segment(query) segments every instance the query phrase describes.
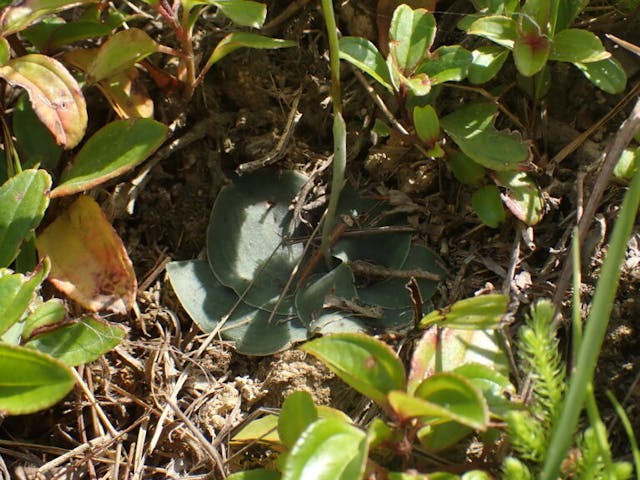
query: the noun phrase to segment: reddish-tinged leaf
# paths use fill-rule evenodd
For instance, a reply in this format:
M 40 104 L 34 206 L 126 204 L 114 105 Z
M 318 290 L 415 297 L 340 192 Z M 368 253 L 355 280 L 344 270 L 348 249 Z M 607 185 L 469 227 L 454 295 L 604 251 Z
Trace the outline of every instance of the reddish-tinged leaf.
M 85 101 L 79 85 L 63 65 L 55 59 L 39 54 L 30 54 L 11 60 L 4 65 L 0 67 L 0 77 L 13 86 L 18 86 L 26 90 L 34 110 L 39 118 L 53 134 L 58 144 L 68 149 L 75 147 L 83 138 L 87 123 L 87 114 Z
M 41 257 L 48 256 L 52 264 L 49 280 L 60 290 L 86 308 L 93 311 L 106 310 L 122 314 L 126 313 L 132 306 L 135 299 L 137 284 L 133 267 L 120 238 L 108 221 L 98 205 L 91 197 L 83 196 L 77 200 L 37 237 L 36 245 Z
M 22 0 L 4 9 L 0 15 L 0 34 L 5 37 L 21 30 L 45 16 L 84 4 L 89 3 L 94 3 L 96 0 Z

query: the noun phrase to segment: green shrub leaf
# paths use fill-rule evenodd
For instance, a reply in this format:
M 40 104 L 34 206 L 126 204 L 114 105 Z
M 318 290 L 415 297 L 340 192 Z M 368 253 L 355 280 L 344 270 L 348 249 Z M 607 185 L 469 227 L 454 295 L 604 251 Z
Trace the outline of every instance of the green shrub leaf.
M 66 310 L 61 299 L 53 298 L 41 304 L 29 315 L 25 321 L 22 333 L 22 339 L 29 339 L 36 329 L 57 323 L 63 320 L 66 314 Z
M 425 328 L 439 322 L 444 327 L 458 329 L 479 329 L 496 328 L 506 312 L 508 301 L 508 297 L 501 294 L 489 294 L 476 297 L 469 298 L 458 301 L 448 308 L 435 310 L 423 318 L 420 323 L 420 328 Z
M 267 8 L 264 3 L 248 0 L 211 0 L 210 3 L 218 7 L 223 13 L 227 17 L 233 21 L 237 25 L 256 28 L 261 28 L 266 18 Z
M 495 185 L 487 185 L 475 191 L 472 197 L 472 205 L 480 220 L 486 225 L 493 228 L 497 228 L 505 219 L 505 214 L 499 190 Z
M 338 419 L 319 419 L 306 429 L 288 454 L 282 476 L 282 480 L 298 480 L 303 479 L 326 480 L 351 480 L 361 478 L 364 472 L 368 451 L 365 432 Z
M 68 367 L 56 360 L 42 353 L 29 349 L 0 343 L 0 411 L 6 414 L 17 415 L 32 413 L 50 407 L 62 399 L 72 388 L 74 384 L 74 378 Z
M 304 430 L 312 423 L 318 419 L 318 412 L 311 396 L 308 392 L 301 391 L 290 394 L 284 401 L 278 422 L 278 430 L 279 438 L 286 447 L 292 448 L 295 443 Z
M 458 45 L 440 47 L 431 55 L 429 59 L 423 62 L 418 69 L 417 72 L 426 74 L 430 78 L 431 85 L 435 85 L 451 81 L 462 81 L 467 75 L 469 67 L 472 61 L 472 53 Z
M 389 49 L 391 58 L 405 76 L 410 76 L 428 53 L 434 40 L 436 31 L 436 24 L 434 16 L 425 9 L 412 10 L 408 5 L 403 4 L 396 8 L 393 15 L 389 31 Z
M 577 62 L 573 64 L 597 87 L 609 94 L 618 94 L 625 90 L 627 81 L 626 74 L 622 66 L 617 59 L 612 57 L 607 59 L 595 62 L 585 63 Z
M 11 274 L 7 274 L 0 276 L 0 334 L 4 333 L 13 325 L 20 320 L 27 309 L 33 297 L 36 290 L 49 273 L 50 266 L 48 261 L 44 260 L 28 277 L 18 273 Z
M 296 42 L 288 40 L 276 39 L 248 32 L 232 32 L 221 40 L 216 46 L 204 68 L 207 69 L 220 60 L 237 49 L 245 47 L 261 49 L 276 49 L 296 46 Z
M 525 172 L 505 172 L 496 172 L 496 178 L 500 185 L 506 188 L 505 203 L 511 212 L 520 220 L 529 225 L 536 225 L 542 218 L 544 210 L 544 201 L 538 187 L 533 180 L 529 178 Z
M 440 126 L 438 117 L 434 109 L 431 105 L 428 104 L 424 106 L 416 106 L 413 110 L 413 121 L 416 132 L 421 141 L 425 142 L 427 145 L 431 145 L 439 139 L 440 135 Z
M 488 39 L 500 45 L 509 49 L 513 49 L 515 41 L 517 37 L 517 26 L 515 21 L 509 17 L 498 15 L 481 17 L 473 22 L 467 31 L 468 34 L 478 35 Z
M 4 37 L 8 36 L 25 28 L 31 24 L 48 15 L 88 3 L 94 3 L 96 0 L 25 0 L 4 9 L 0 17 L 0 31 Z
M 469 81 L 473 84 L 482 84 L 494 78 L 501 69 L 508 57 L 509 51 L 499 46 L 484 46 L 477 49 L 472 52 L 472 61 L 469 67 L 468 76 Z
M 166 125 L 151 119 L 128 119 L 111 122 L 99 130 L 85 143 L 76 156 L 72 164 L 62 175 L 60 183 L 51 193 L 51 198 L 55 197 L 74 194 L 91 188 L 130 170 L 147 158 L 164 142 L 168 133 L 168 129 Z
M 274 471 L 263 469 L 254 469 L 246 471 L 234 473 L 226 477 L 226 480 L 280 480 L 281 476 L 280 474 Z
M 340 53 L 340 58 L 349 62 L 369 75 L 391 92 L 392 90 L 391 79 L 387 65 L 384 59 L 373 43 L 368 40 L 361 37 L 348 37 L 341 37 L 339 41 Z
M 319 358 L 332 371 L 353 388 L 382 406 L 386 406 L 388 402 L 386 396 L 390 391 L 403 389 L 405 385 L 405 373 L 403 365 L 387 345 L 371 337 L 360 334 L 338 334 L 316 339 L 302 346 L 301 349 Z
M 47 194 L 51 184 L 51 179 L 48 173 L 43 170 L 25 170 L 6 181 L 0 188 L 0 267 L 8 267 L 19 253 L 20 246 L 27 235 L 35 229 L 39 224 L 49 203 Z
M 551 50 L 549 56 L 549 60 L 553 60 L 567 62 L 574 62 L 587 63 L 599 61 L 609 58 L 611 54 L 605 50 L 599 38 L 593 33 L 586 30 L 578 29 L 567 29 L 557 33 L 554 37 Z

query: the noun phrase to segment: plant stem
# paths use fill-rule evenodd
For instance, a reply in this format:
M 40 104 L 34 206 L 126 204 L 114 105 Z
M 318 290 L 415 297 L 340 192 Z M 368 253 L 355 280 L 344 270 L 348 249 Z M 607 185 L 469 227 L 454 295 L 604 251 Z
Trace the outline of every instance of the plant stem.
M 625 197 L 614 227 L 608 251 L 603 264 L 600 278 L 597 284 L 591 308 L 578 354 L 576 367 L 569 384 L 569 388 L 561 409 L 558 420 L 554 423 L 548 447 L 548 454 L 540 479 L 556 480 L 560 466 L 573 439 L 580 415 L 587 393 L 588 385 L 592 380 L 598 357 L 606 331 L 608 320 L 616 294 L 628 238 L 631 233 L 640 201 L 640 172 L 635 174 Z
M 331 262 L 331 234 L 337 210 L 340 193 L 344 184 L 344 180 L 346 165 L 346 125 L 342 115 L 339 49 L 337 28 L 332 0 L 322 0 L 322 8 L 328 35 L 331 77 L 331 95 L 334 118 L 333 123 L 333 174 L 331 188 L 331 194 L 322 230 L 321 249 L 328 266 Z

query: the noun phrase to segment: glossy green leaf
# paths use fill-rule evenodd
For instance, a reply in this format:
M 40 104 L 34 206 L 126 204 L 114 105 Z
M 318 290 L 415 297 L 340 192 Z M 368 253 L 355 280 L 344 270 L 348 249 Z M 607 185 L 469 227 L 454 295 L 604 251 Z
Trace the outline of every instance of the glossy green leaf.
M 25 28 L 31 24 L 48 15 L 75 7 L 81 5 L 95 2 L 95 0 L 25 0 L 3 9 L 0 18 L 0 33 L 5 37 L 17 32 Z
M 234 290 L 247 304 L 267 310 L 273 310 L 303 252 L 303 243 L 284 244 L 283 239 L 290 234 L 292 215 L 289 206 L 308 178 L 292 171 L 279 173 L 267 170 L 261 170 L 249 175 L 244 175 L 222 189 L 213 207 L 207 233 L 207 247 L 209 263 L 214 274 L 222 284 Z M 293 290 L 280 304 L 279 312 L 293 312 Z
M 114 121 L 97 131 L 83 146 L 76 156 L 71 166 L 63 172 L 59 184 L 51 193 L 51 197 L 69 195 L 87 190 L 132 169 L 151 155 L 166 139 L 168 132 L 168 126 L 151 119 L 128 119 Z
M 549 55 L 549 60 L 553 60 L 567 62 L 576 62 L 587 63 L 604 60 L 610 57 L 610 53 L 606 51 L 599 38 L 593 33 L 589 31 L 581 29 L 567 29 L 559 32 L 554 36 L 551 51 Z
M 49 407 L 61 400 L 70 392 L 74 384 L 74 378 L 68 367 L 56 360 L 42 353 L 26 348 L 0 344 L 0 409 L 4 414 L 17 415 L 32 413 Z
M 509 371 L 508 367 L 509 363 L 498 334 L 492 331 L 478 330 L 457 330 L 445 328 L 441 329 L 431 328 L 425 332 L 416 346 L 411 361 L 411 368 L 409 376 L 408 389 L 409 393 L 413 392 L 421 381 L 438 372 L 451 371 L 467 364 L 482 364 L 506 376 Z
M 596 86 L 607 93 L 612 94 L 618 94 L 625 90 L 627 81 L 626 74 L 621 64 L 614 58 L 613 57 L 596 62 L 586 63 L 574 63 L 575 66 Z
M 492 415 L 502 419 L 508 412 L 514 408 L 514 404 L 506 397 L 512 398 L 516 395 L 515 387 L 512 385 L 507 376 L 492 368 L 484 364 L 474 363 L 466 363 L 452 370 L 455 373 L 467 379 L 481 391 L 483 396 L 487 402 L 488 407 Z
M 33 109 L 26 95 L 21 95 L 14 108 L 12 119 L 13 134 L 16 136 L 16 142 L 23 168 L 32 168 L 39 166 L 43 169 L 49 171 L 56 171 L 63 150 L 56 142 L 52 134 L 39 119 Z
M 51 185 L 51 179 L 48 173 L 43 170 L 25 170 L 6 181 L 0 188 L 0 267 L 8 267 L 17 256 L 23 241 L 39 224 L 49 203 L 48 192 Z
M 18 86 L 26 90 L 34 110 L 41 121 L 53 134 L 58 144 L 68 149 L 75 147 L 81 140 L 85 133 L 87 122 L 87 114 L 85 101 L 78 83 L 62 64 L 53 58 L 38 54 L 28 54 L 9 61 L 0 67 L 0 77 L 7 81 L 11 86 Z
M 408 5 L 402 4 L 394 10 L 389 31 L 389 51 L 392 59 L 405 76 L 411 75 L 416 68 L 427 54 L 433 43 L 436 31 L 436 24 L 434 16 L 425 9 L 412 9 Z
M 87 71 L 88 77 L 92 82 L 97 82 L 122 72 L 159 50 L 159 45 L 146 33 L 142 30 L 136 28 L 132 28 L 127 30 L 121 30 L 109 38 L 106 42 L 102 44 L 95 58 L 89 66 Z
M 44 327 L 55 324 L 63 320 L 66 314 L 66 310 L 63 303 L 60 299 L 55 298 L 47 301 L 41 304 L 29 315 L 25 321 L 22 333 L 22 339 L 29 339 L 35 330 Z
M 473 58 L 471 52 L 458 45 L 439 47 L 430 57 L 419 66 L 417 72 L 427 74 L 432 85 L 453 81 L 461 81 L 467 76 L 468 70 Z
M 210 0 L 210 3 L 217 6 L 223 13 L 226 16 L 238 25 L 247 27 L 260 28 L 263 26 L 267 12 L 267 8 L 265 4 L 260 2 L 247 0 Z
M 389 71 L 386 63 L 384 59 L 373 43 L 366 39 L 361 37 L 354 37 L 346 36 L 339 39 L 340 54 L 340 58 L 349 62 L 369 75 L 391 92 L 392 88 Z
M 482 222 L 489 227 L 496 228 L 506 219 L 505 214 L 499 190 L 495 185 L 487 185 L 475 191 L 472 196 L 472 205 L 476 213 Z
M 8 42 L 4 37 L 0 37 L 0 66 L 3 65 L 9 61 L 11 54 L 11 50 L 10 46 Z
M 370 449 L 373 449 L 386 442 L 392 442 L 399 439 L 399 431 L 379 417 L 374 417 L 367 428 L 367 439 Z
M 504 198 L 505 203 L 511 212 L 520 220 L 529 225 L 535 225 L 541 220 L 544 212 L 544 202 L 540 190 L 533 180 L 524 172 L 496 172 L 496 178 L 500 185 L 507 189 Z
M 556 23 L 554 29 L 555 32 L 559 32 L 569 27 L 581 11 L 589 4 L 589 0 L 563 0 L 557 2 L 557 9 L 558 7 Z
M 14 324 L 22 318 L 34 296 L 36 290 L 47 276 L 49 272 L 50 266 L 49 262 L 45 260 L 28 276 L 17 273 L 7 274 L 0 276 L 0 334 L 5 332 Z
M 264 469 L 255 469 L 247 471 L 239 472 L 230 475 L 226 477 L 226 480 L 280 480 L 281 476 L 278 472 L 273 471 Z
M 123 328 L 92 317 L 86 317 L 76 322 L 64 325 L 45 331 L 37 335 L 24 345 L 47 354 L 70 366 L 76 366 L 93 361 L 119 344 L 126 334 Z
M 467 156 L 482 166 L 495 171 L 512 170 L 520 163 L 526 161 L 529 155 L 529 150 L 527 146 L 522 140 L 519 134 L 505 131 L 499 131 L 495 129 L 493 122 L 497 114 L 497 106 L 486 103 L 464 105 L 452 113 L 440 119 L 441 126 Z
M 260 49 L 276 49 L 296 46 L 296 42 L 288 40 L 276 39 L 248 32 L 232 32 L 221 40 L 216 46 L 207 63 L 205 69 L 219 61 L 226 56 L 236 50 L 244 47 Z
M 420 324 L 420 328 L 425 328 L 434 324 L 438 323 L 445 327 L 459 329 L 479 329 L 496 328 L 506 312 L 509 298 L 501 294 L 488 294 L 464 299 L 457 302 L 447 308 L 435 310 L 423 318 Z
M 487 405 L 480 391 L 469 381 L 458 375 L 451 373 L 437 373 L 421 382 L 412 395 L 399 391 L 394 391 L 389 394 L 389 402 L 392 408 L 400 418 L 407 419 L 416 417 L 427 423 L 441 423 L 445 421 L 454 421 L 477 430 L 486 430 L 489 420 L 489 413 Z
M 354 426 L 335 419 L 320 419 L 309 426 L 303 433 L 288 454 L 283 471 L 282 480 L 298 480 L 303 479 L 326 480 L 352 480 L 361 478 L 364 472 L 368 451 L 365 433 Z
M 307 339 L 307 330 L 297 318 L 290 319 L 283 316 L 277 316 L 269 323 L 270 312 L 250 307 L 243 303 L 234 308 L 239 298 L 232 290 L 219 283 L 206 261 L 193 260 L 181 262 L 172 262 L 166 267 L 170 282 L 184 309 L 203 332 L 208 333 L 219 327 L 222 337 L 235 342 L 235 348 L 240 353 L 248 355 L 268 355 L 290 347 L 292 343 Z
M 447 421 L 440 423 L 426 426 L 418 430 L 416 435 L 419 441 L 421 447 L 430 452 L 438 452 L 453 447 L 466 437 L 472 433 L 473 429 L 467 426 L 454 421 Z
M 466 32 L 469 34 L 481 36 L 509 49 L 513 49 L 515 41 L 517 37 L 517 26 L 515 21 L 508 17 L 499 15 L 480 17 L 473 22 Z
M 387 345 L 371 337 L 360 334 L 337 334 L 316 339 L 303 345 L 301 349 L 317 357 L 332 371 L 353 388 L 383 406 L 387 405 L 386 395 L 393 390 L 403 389 L 405 385 L 405 373 L 403 365 Z
M 291 393 L 284 401 L 278 422 L 278 429 L 279 437 L 284 445 L 291 449 L 304 430 L 312 423 L 318 419 L 318 412 L 311 396 L 308 392 L 302 391 Z
M 469 67 L 468 74 L 468 78 L 471 83 L 476 85 L 485 83 L 494 78 L 501 69 L 509 55 L 509 51 L 499 46 L 484 46 L 472 51 L 472 61 Z
M 274 447 L 281 443 L 278 433 L 278 426 L 279 416 L 272 414 L 267 414 L 262 417 L 249 422 L 228 441 L 232 445 L 240 445 L 252 442 L 256 442 L 269 445 Z
M 469 185 L 476 185 L 480 183 L 485 176 L 486 172 L 485 168 L 474 161 L 462 152 L 460 150 L 448 158 L 449 165 L 456 179 L 462 183 Z
M 413 122 L 419 139 L 428 145 L 432 144 L 438 140 L 440 136 L 440 126 L 437 114 L 431 105 L 427 104 L 428 105 L 414 107 L 413 112 Z
M 515 41 L 513 49 L 513 55 L 516 67 L 519 73 L 527 77 L 533 76 L 544 68 L 548 60 L 551 49 L 551 43 L 548 38 L 535 32 L 534 34 L 523 34 L 518 36 Z

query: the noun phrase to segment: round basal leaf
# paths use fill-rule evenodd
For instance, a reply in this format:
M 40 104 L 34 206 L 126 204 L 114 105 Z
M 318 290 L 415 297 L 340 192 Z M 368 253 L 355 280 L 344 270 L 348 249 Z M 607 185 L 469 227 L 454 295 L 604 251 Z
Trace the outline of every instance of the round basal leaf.
M 130 119 L 128 120 L 117 120 L 108 124 L 96 132 L 83 146 L 74 159 L 72 164 L 62 175 L 59 185 L 51 193 L 51 198 L 77 193 L 91 188 L 130 170 L 147 158 L 164 142 L 168 133 L 168 126 L 151 119 Z
M 514 20 L 505 16 L 495 15 L 480 18 L 474 21 L 467 30 L 467 34 L 477 35 L 481 36 L 509 49 L 513 49 L 515 41 L 517 37 L 517 26 Z
M 390 348 L 385 344 L 371 337 L 360 334 L 336 334 L 314 340 L 303 345 L 301 349 L 317 357 L 332 371 L 353 388 L 382 406 L 387 406 L 386 396 L 391 390 L 404 390 L 405 382 L 405 373 L 403 365 Z
M 208 68 L 219 61 L 226 56 L 236 50 L 244 47 L 260 49 L 276 49 L 296 46 L 296 42 L 288 40 L 276 39 L 248 32 L 232 32 L 226 36 L 217 44 L 208 61 L 205 68 Z
M 306 340 L 307 331 L 297 318 L 291 318 L 277 315 L 269 322 L 270 313 L 241 303 L 234 309 L 238 301 L 238 296 L 230 289 L 222 285 L 213 274 L 207 262 L 200 259 L 167 264 L 167 272 L 173 288 L 184 309 L 203 332 L 208 333 L 219 327 L 222 337 L 235 342 L 236 351 L 248 355 L 268 355 L 287 348 L 294 342 Z
M 468 78 L 471 83 L 476 85 L 485 83 L 494 78 L 501 69 L 509 55 L 509 51 L 499 46 L 485 46 L 477 49 L 472 52 L 472 62 L 469 67 Z
M 26 236 L 38 226 L 49 203 L 48 192 L 51 186 L 51 178 L 45 170 L 25 170 L 6 181 L 0 188 L 0 267 L 8 267 L 18 255 L 22 243 Z
M 273 310 L 295 266 L 300 260 L 303 250 L 303 243 L 286 244 L 286 237 L 290 235 L 292 216 L 289 205 L 308 178 L 292 171 L 279 173 L 264 169 L 255 173 L 237 178 L 234 183 L 223 188 L 217 198 L 211 214 L 207 235 L 207 247 L 209 263 L 214 274 L 222 284 L 233 289 L 246 303 L 264 309 Z M 289 296 L 283 300 L 278 312 L 293 312 L 293 292 L 289 292 Z
M 469 363 L 456 368 L 452 371 L 458 374 L 469 380 L 473 384 L 481 391 L 488 404 L 489 409 L 493 416 L 503 418 L 508 412 L 514 408 L 514 404 L 507 399 L 507 392 L 511 398 L 516 392 L 514 387 L 506 376 L 486 365 L 481 364 Z
M 97 82 L 122 72 L 134 65 L 153 53 L 158 52 L 159 46 L 148 34 L 141 30 L 136 28 L 132 28 L 127 30 L 121 30 L 109 38 L 106 42 L 102 44 L 94 60 L 88 67 L 87 74 L 91 82 Z
M 70 149 L 76 146 L 81 140 L 85 133 L 87 122 L 87 114 L 85 101 L 78 83 L 63 65 L 53 58 L 38 54 L 29 54 L 11 60 L 0 67 L 0 77 L 7 81 L 11 86 L 18 86 L 26 90 L 34 110 L 41 121 L 53 134 L 58 144 Z
M 278 425 L 278 431 L 279 437 L 283 444 L 288 448 L 292 448 L 300 436 L 309 425 L 318 419 L 318 412 L 311 396 L 307 391 L 298 391 L 291 394 L 285 399 L 279 416 Z
M 421 141 L 425 142 L 428 146 L 437 141 L 440 135 L 440 126 L 438 117 L 433 107 L 427 104 L 427 105 L 414 107 L 413 112 L 413 121 L 416 132 Z
M 428 54 L 435 37 L 436 29 L 435 17 L 425 9 L 415 9 L 403 4 L 395 9 L 389 30 L 389 51 L 392 59 L 405 76 L 411 75 L 424 57 Z
M 386 309 L 406 309 L 412 307 L 412 300 L 407 288 L 408 278 L 392 278 L 358 288 L 358 295 L 365 304 L 378 305 Z M 429 249 L 420 245 L 412 245 L 405 261 L 400 270 L 421 270 L 440 275 L 446 273 L 439 265 L 437 256 Z M 423 302 L 427 302 L 436 291 L 438 282 L 425 279 L 417 279 Z
M 499 183 L 507 189 L 504 198 L 504 202 L 511 212 L 520 220 L 529 225 L 535 225 L 541 220 L 544 212 L 544 201 L 539 189 L 533 180 L 531 180 L 525 172 L 496 172 L 496 178 Z
M 36 290 L 49 273 L 50 263 L 46 260 L 37 266 L 31 274 L 27 276 L 18 273 L 10 274 L 6 274 L 0 277 L 0 334 L 5 332 L 21 319 L 34 297 Z
M 618 94 L 625 90 L 627 81 L 626 74 L 621 64 L 614 58 L 613 57 L 596 62 L 586 63 L 574 63 L 575 66 L 596 86 L 607 93 L 612 94 Z
M 389 71 L 386 63 L 384 59 L 373 43 L 366 39 L 361 37 L 348 37 L 341 37 L 339 41 L 340 53 L 340 58 L 349 62 L 369 75 L 391 92 L 392 88 Z
M 439 47 L 430 57 L 421 64 L 417 71 L 426 74 L 430 79 L 431 84 L 434 85 L 452 81 L 462 81 L 467 75 L 469 67 L 472 61 L 472 54 L 463 47 L 456 45 Z
M 37 335 L 24 346 L 34 349 L 58 359 L 68 366 L 75 366 L 91 362 L 118 345 L 125 336 L 125 332 L 123 328 L 92 317 L 85 317 L 79 321 L 50 329 Z
M 63 150 L 56 142 L 52 134 L 49 130 L 40 120 L 34 111 L 28 99 L 28 95 L 21 95 L 13 110 L 12 121 L 13 132 L 23 168 L 33 168 L 37 166 L 47 171 L 56 171 Z
M 12 415 L 19 415 L 32 413 L 49 407 L 61 400 L 70 392 L 74 384 L 74 378 L 68 367 L 56 360 L 46 355 L 27 348 L 12 346 L 0 343 L 0 413 Z
M 287 456 L 283 471 L 282 480 L 298 480 L 303 479 L 326 480 L 352 480 L 361 478 L 364 473 L 368 451 L 365 433 L 356 427 L 339 420 L 326 418 L 318 420 L 309 426 L 300 437 Z
M 509 362 L 501 346 L 498 335 L 494 331 L 474 330 L 456 330 L 445 328 L 440 330 L 433 328 L 426 331 L 416 346 L 412 357 L 409 378 L 408 392 L 412 393 L 421 381 L 437 372 L 454 370 L 462 365 L 471 363 L 484 365 L 506 376 L 509 372 L 508 368 Z
M 513 170 L 518 164 L 526 161 L 529 155 L 529 148 L 522 140 L 519 134 L 496 130 L 493 124 L 498 109 L 494 104 L 483 103 L 464 105 L 440 120 L 441 126 L 466 155 L 482 166 L 495 171 Z
M 472 205 L 476 213 L 482 222 L 489 227 L 496 228 L 505 220 L 505 214 L 499 190 L 495 185 L 487 185 L 475 191 L 472 196 Z
M 589 31 L 581 29 L 566 29 L 559 32 L 554 35 L 549 60 L 568 62 L 574 62 L 587 63 L 604 60 L 612 56 L 605 50 L 599 38 L 593 33 Z
M 60 290 L 87 309 L 92 311 L 107 310 L 123 315 L 130 310 L 134 304 L 137 291 L 137 282 L 132 263 L 120 238 L 95 200 L 88 196 L 80 196 L 61 213 L 36 239 L 36 247 L 41 258 L 49 256 L 52 266 L 49 281 Z
M 308 328 L 312 322 L 319 324 L 323 324 L 326 316 L 330 317 L 347 315 L 349 312 L 340 312 L 333 309 L 326 309 L 324 306 L 328 295 L 351 300 L 357 298 L 357 293 L 352 272 L 343 262 L 331 271 L 318 278 L 313 279 L 297 291 L 295 299 L 295 305 L 299 316 L 302 321 Z
M 469 185 L 475 185 L 479 184 L 486 174 L 485 168 L 474 161 L 462 152 L 460 151 L 448 158 L 450 168 L 456 179 L 462 183 Z
M 509 300 L 507 296 L 500 294 L 489 294 L 480 296 L 463 299 L 446 308 L 435 310 L 421 320 L 420 324 L 420 328 L 425 328 L 437 323 L 444 327 L 462 329 L 479 329 L 496 328 L 505 314 Z
M 53 298 L 39 305 L 27 318 L 24 323 L 22 334 L 22 339 L 29 339 L 34 331 L 39 328 L 48 326 L 59 322 L 63 320 L 66 314 L 66 309 L 61 299 Z

